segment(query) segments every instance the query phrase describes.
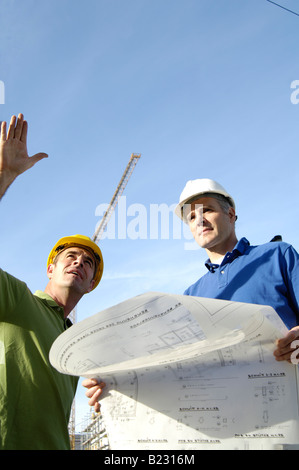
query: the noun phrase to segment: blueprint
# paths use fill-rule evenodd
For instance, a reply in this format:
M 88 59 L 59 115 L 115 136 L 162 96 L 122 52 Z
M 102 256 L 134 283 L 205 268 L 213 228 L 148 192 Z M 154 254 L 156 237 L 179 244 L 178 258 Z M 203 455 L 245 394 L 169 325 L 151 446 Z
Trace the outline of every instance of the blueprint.
M 133 449 L 184 450 L 217 449 L 275 449 L 296 448 L 299 442 L 298 378 L 297 366 L 284 362 L 276 362 L 273 355 L 276 340 L 286 333 L 286 328 L 276 313 L 271 307 L 196 297 L 150 292 L 125 301 L 76 324 L 57 338 L 50 352 L 50 360 L 53 366 L 62 373 L 103 380 L 106 384 L 101 401 L 101 410 L 105 423 L 111 450 Z

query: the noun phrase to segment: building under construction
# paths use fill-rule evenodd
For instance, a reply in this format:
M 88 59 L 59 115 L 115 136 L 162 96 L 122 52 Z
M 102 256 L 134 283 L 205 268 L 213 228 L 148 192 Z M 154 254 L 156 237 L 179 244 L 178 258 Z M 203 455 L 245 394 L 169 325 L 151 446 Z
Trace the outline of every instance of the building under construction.
M 91 412 L 89 418 L 88 416 L 87 422 L 83 424 L 83 428 L 80 434 L 80 450 L 109 450 L 109 443 L 104 422 L 101 414 L 99 412 L 98 414 Z

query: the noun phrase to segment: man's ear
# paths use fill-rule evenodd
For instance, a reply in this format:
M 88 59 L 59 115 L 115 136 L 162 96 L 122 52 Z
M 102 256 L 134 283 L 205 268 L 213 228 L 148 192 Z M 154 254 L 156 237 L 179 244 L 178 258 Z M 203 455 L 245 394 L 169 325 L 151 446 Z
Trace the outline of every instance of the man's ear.
M 52 278 L 52 274 L 54 269 L 54 264 L 49 264 L 47 268 L 47 275 L 50 280 Z
M 90 284 L 90 286 L 88 290 L 87 289 L 87 293 L 90 293 L 92 291 L 95 284 L 95 280 L 93 279 Z
M 234 223 L 236 220 L 236 215 L 235 210 L 232 206 L 231 208 L 230 206 L 228 214 L 231 222 Z

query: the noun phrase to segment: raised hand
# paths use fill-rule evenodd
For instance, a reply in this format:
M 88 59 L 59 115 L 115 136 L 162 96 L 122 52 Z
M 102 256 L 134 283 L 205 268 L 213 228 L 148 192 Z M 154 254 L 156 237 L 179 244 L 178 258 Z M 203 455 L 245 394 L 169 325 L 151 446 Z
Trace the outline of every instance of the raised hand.
M 12 116 L 9 127 L 7 132 L 6 122 L 2 122 L 1 128 L 0 147 L 0 196 L 1 198 L 7 188 L 14 180 L 17 176 L 34 166 L 39 161 L 48 156 L 46 153 L 38 153 L 30 157 L 28 156 L 27 147 L 27 140 L 28 124 L 24 119 L 23 115 L 20 113 L 17 119 L 16 116 Z

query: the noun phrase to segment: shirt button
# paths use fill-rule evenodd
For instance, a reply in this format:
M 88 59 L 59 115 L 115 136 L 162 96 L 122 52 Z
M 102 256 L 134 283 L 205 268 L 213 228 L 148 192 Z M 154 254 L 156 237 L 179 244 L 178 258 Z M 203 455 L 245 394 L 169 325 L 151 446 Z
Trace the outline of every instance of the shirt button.
M 221 274 L 224 274 L 226 272 L 223 270 L 222 269 Z

